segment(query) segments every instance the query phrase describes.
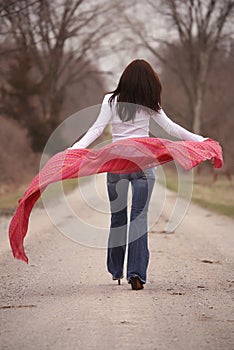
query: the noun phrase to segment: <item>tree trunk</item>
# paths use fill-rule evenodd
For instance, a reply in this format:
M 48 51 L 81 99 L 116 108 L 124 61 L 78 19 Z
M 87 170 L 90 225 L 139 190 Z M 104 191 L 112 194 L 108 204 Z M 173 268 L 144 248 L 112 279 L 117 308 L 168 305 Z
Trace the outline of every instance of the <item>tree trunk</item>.
M 201 52 L 200 55 L 200 69 L 199 76 L 196 78 L 197 82 L 195 85 L 196 92 L 195 90 L 194 94 L 195 98 L 194 105 L 193 128 L 193 132 L 197 134 L 200 134 L 202 130 L 202 111 L 204 98 L 204 94 L 206 87 L 206 82 L 208 74 L 208 52 Z
M 193 132 L 197 134 L 200 134 L 201 132 L 202 118 L 202 114 L 203 96 L 203 90 L 199 85 L 198 87 L 197 96 L 194 107 L 194 111 L 193 126 Z

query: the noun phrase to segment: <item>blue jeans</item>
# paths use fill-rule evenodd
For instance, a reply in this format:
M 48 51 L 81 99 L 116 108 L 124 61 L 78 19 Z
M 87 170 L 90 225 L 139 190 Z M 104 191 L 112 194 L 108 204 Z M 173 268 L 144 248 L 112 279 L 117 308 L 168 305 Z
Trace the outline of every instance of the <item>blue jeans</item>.
M 108 242 L 107 261 L 107 269 L 112 275 L 114 279 L 123 278 L 123 268 L 127 242 L 128 244 L 127 280 L 133 276 L 138 276 L 143 283 L 146 283 L 146 274 L 149 260 L 148 239 L 148 221 L 147 217 L 150 198 L 153 190 L 155 179 L 155 168 L 151 168 L 144 171 L 135 172 L 130 174 L 121 174 L 107 173 L 107 186 L 110 203 L 111 213 L 111 224 Z M 127 238 L 128 224 L 128 190 L 130 182 L 132 190 L 132 201 L 128 236 Z

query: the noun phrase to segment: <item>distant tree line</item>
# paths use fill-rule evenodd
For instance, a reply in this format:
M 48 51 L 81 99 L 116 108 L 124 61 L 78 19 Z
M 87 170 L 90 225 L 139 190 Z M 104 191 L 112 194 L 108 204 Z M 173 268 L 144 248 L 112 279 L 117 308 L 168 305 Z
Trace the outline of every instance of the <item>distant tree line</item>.
M 107 55 L 113 50 L 117 56 L 126 58 L 126 63 L 140 51 L 145 59 L 149 59 L 158 69 L 164 86 L 163 103 L 167 110 L 176 116 L 176 120 L 197 133 L 210 135 L 221 141 L 228 153 L 227 159 L 233 150 L 233 139 L 229 131 L 233 129 L 233 100 L 232 96 L 233 86 L 232 77 L 233 73 L 233 28 L 234 0 L 187 0 L 147 0 L 143 3 L 138 0 L 119 1 L 65 0 L 52 1 L 46 0 L 1 0 L 0 5 L 0 40 L 1 68 L 0 113 L 19 122 L 27 131 L 34 151 L 41 151 L 48 137 L 61 120 L 61 114 L 68 98 L 69 87 L 76 83 L 81 86 L 89 79 L 94 79 L 100 87 L 102 74 L 95 64 L 95 58 Z M 103 39 L 107 44 L 105 50 L 101 43 Z M 160 35 L 162 29 L 164 29 L 164 34 Z M 120 64 L 125 65 L 124 61 Z
M 143 16 L 137 15 L 137 9 L 141 8 L 140 1 L 135 1 L 136 11 L 136 16 L 132 16 L 131 12 L 125 11 L 124 20 L 130 34 L 125 38 L 128 48 L 141 48 L 141 52 L 148 52 L 152 63 L 158 68 L 163 84 L 163 105 L 170 114 L 176 117 L 176 121 L 187 127 L 195 133 L 207 135 L 220 141 L 224 149 L 225 165 L 234 171 L 233 158 L 234 141 L 230 131 L 234 126 L 234 101 L 232 96 L 234 88 L 233 76 L 234 40 L 233 32 L 234 14 L 234 0 L 190 0 L 186 1 L 180 0 L 146 0 L 144 5 L 147 15 Z M 163 27 L 165 34 L 160 34 Z
M 0 15 L 1 23 L 0 30 L 1 40 L 0 47 L 2 74 L 0 97 L 0 114 L 16 120 L 27 130 L 31 143 L 32 149 L 36 152 L 42 151 L 47 139 L 51 133 L 61 121 L 61 112 L 65 103 L 69 86 L 81 86 L 90 79 L 99 83 L 99 87 L 104 86 L 101 82 L 102 73 L 95 63 L 95 59 L 91 61 L 91 57 L 97 55 L 100 42 L 104 37 L 110 33 L 110 23 L 105 15 L 111 10 L 110 4 L 104 0 L 99 2 L 76 0 L 53 1 L 45 0 L 2 0 L 0 6 Z

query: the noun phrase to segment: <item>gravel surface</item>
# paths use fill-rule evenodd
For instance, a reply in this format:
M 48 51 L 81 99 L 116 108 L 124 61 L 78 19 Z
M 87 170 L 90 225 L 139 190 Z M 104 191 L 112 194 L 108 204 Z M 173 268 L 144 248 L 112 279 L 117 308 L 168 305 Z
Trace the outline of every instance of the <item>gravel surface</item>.
M 0 349 L 19 350 L 55 349 L 60 350 L 112 349 L 203 350 L 234 350 L 233 319 L 233 243 L 234 221 L 205 210 L 191 204 L 185 218 L 173 234 L 164 233 L 165 224 L 167 223 L 170 207 L 175 199 L 175 194 L 168 193 L 168 207 L 161 215 L 157 223 L 151 225 L 149 236 L 150 253 L 150 265 L 148 271 L 148 280 L 144 290 L 132 291 L 125 279 L 119 287 L 106 270 L 106 249 L 93 248 L 78 244 L 61 234 L 51 222 L 44 209 L 34 208 L 31 218 L 29 232 L 25 242 L 26 251 L 29 258 L 29 265 L 12 258 L 7 238 L 8 217 L 1 217 L 0 228 L 1 239 L 0 280 Z M 95 224 L 109 220 L 97 211 L 91 215 L 76 190 L 67 197 L 83 218 L 89 218 Z M 66 226 L 67 218 L 58 201 L 53 203 L 53 208 L 59 215 L 61 225 Z M 98 191 L 105 194 L 104 177 L 100 174 L 95 181 Z M 157 195 L 161 190 L 157 184 L 151 205 L 150 216 L 156 211 Z M 90 190 L 89 196 L 95 203 L 97 194 Z

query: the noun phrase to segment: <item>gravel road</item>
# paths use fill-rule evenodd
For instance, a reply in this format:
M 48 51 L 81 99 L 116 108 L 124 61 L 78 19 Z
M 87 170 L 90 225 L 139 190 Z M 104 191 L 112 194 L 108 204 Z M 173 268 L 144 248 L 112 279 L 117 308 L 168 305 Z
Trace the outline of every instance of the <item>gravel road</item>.
M 106 250 L 78 244 L 61 234 L 51 222 L 43 208 L 34 208 L 31 218 L 29 232 L 25 242 L 26 251 L 29 258 L 29 265 L 13 259 L 7 239 L 7 229 L 10 218 L 1 216 L 0 229 L 1 239 L 0 260 L 0 349 L 19 350 L 42 350 L 46 349 L 65 350 L 111 349 L 204 350 L 234 350 L 233 321 L 233 288 L 234 284 L 233 267 L 233 243 L 234 221 L 226 217 L 217 215 L 192 204 L 182 222 L 173 234 L 164 233 L 164 228 L 168 218 L 167 208 L 161 215 L 158 221 L 151 225 L 149 234 L 150 256 L 150 265 L 148 271 L 148 282 L 142 291 L 132 291 L 125 279 L 119 287 L 106 270 Z M 67 197 L 83 218 L 90 218 L 94 226 L 109 219 L 94 210 L 91 216 L 88 206 L 83 203 L 77 189 Z M 66 227 L 67 219 L 58 201 L 52 201 L 54 210 L 59 214 L 61 226 Z M 157 193 L 160 193 L 160 186 L 156 185 L 151 205 L 150 216 L 157 210 Z M 97 175 L 96 187 L 105 198 L 104 175 Z M 93 190 L 89 191 L 89 199 L 95 203 L 97 195 Z M 170 205 L 176 199 L 175 194 L 169 193 L 167 201 Z

